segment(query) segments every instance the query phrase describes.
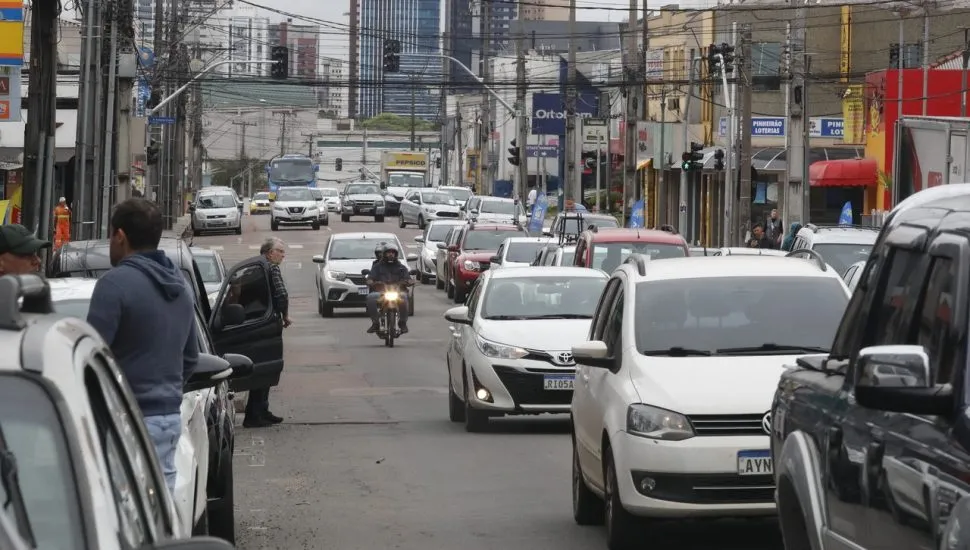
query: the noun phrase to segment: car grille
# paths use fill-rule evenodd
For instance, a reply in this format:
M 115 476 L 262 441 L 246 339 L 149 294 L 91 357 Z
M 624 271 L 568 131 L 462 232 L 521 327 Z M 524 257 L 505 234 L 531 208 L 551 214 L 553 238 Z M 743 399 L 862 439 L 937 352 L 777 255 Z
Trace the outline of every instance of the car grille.
M 346 279 L 352 283 L 358 285 L 365 285 L 365 276 L 358 274 L 348 274 Z
M 443 218 L 457 218 L 459 217 L 459 213 L 455 212 L 446 211 L 444 212 L 437 212 L 436 216 Z
M 522 372 L 512 367 L 496 365 L 493 368 L 517 405 L 570 405 L 572 398 L 572 392 L 559 390 L 550 391 L 543 389 L 544 379 L 544 374 L 570 374 L 574 371 L 568 370 L 550 369 L 544 372 Z
M 211 215 L 207 216 L 207 219 L 211 220 L 220 219 L 225 219 L 228 217 L 225 215 Z
M 633 471 L 632 475 L 635 487 L 640 488 L 640 479 L 648 477 L 654 480 L 654 488 L 648 493 L 639 492 L 655 499 L 677 502 L 700 504 L 757 503 L 773 503 L 775 487 L 773 476 L 741 476 L 734 474 L 676 474 Z
M 698 436 L 728 436 L 751 435 L 767 435 L 762 424 L 765 414 L 727 415 L 701 415 L 687 416 Z
M 563 363 L 558 362 L 559 353 L 556 353 L 556 358 L 554 359 L 552 354 L 539 350 L 527 350 L 529 354 L 524 357 L 524 359 L 546 362 L 558 366 L 575 366 L 575 362 L 571 358 L 571 352 L 569 362 Z
M 374 207 L 375 201 L 373 200 L 354 200 L 354 205 L 359 208 L 370 208 Z
M 304 212 L 305 208 L 303 207 L 288 207 L 288 211 L 292 214 L 299 214 Z

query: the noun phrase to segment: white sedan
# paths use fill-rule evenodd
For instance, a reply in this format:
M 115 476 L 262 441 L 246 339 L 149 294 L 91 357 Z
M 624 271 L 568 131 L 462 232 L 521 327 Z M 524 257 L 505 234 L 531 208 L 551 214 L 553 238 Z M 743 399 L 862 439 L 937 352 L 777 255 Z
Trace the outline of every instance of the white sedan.
M 449 381 L 449 418 L 456 423 L 464 420 L 467 432 L 483 431 L 491 416 L 569 412 L 576 366 L 569 347 L 586 339 L 594 311 L 608 277 L 601 271 L 570 267 L 533 267 L 526 269 L 504 269 L 484 272 L 472 289 L 465 306 L 450 309 L 445 314 L 452 337 L 447 354 Z
M 460 207 L 457 201 L 449 194 L 432 189 L 410 190 L 405 196 L 400 207 L 399 227 L 403 228 L 410 224 L 415 224 L 418 228 L 423 230 L 429 222 L 437 220 L 458 220 L 460 216 Z

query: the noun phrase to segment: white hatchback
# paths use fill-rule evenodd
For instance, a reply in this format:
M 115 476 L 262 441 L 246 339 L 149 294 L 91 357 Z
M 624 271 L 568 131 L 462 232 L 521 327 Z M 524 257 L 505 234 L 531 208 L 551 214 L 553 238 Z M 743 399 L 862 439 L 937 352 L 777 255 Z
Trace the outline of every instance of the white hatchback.
M 615 270 L 596 309 L 588 341 L 571 347 L 577 362 L 577 381 L 572 403 L 573 479 L 573 512 L 579 524 L 606 523 L 610 549 L 637 546 L 636 517 L 667 518 L 775 515 L 773 467 L 769 452 L 770 406 L 784 365 L 801 355 L 827 352 L 850 296 L 838 273 L 820 261 L 795 258 L 736 256 L 680 258 L 654 261 L 637 254 Z

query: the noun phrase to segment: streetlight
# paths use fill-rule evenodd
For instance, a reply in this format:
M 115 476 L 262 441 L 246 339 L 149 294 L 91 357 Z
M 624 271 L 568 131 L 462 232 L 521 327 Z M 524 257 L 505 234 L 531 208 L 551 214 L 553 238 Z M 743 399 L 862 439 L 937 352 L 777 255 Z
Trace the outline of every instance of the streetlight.
M 148 111 L 147 115 L 152 115 L 159 111 L 164 106 L 183 92 L 192 84 L 201 77 L 217 67 L 226 65 L 232 63 L 247 65 L 271 65 L 276 63 L 273 61 L 221 61 L 200 69 L 198 73 L 186 83 L 176 90 L 170 95 L 162 100 L 154 107 Z

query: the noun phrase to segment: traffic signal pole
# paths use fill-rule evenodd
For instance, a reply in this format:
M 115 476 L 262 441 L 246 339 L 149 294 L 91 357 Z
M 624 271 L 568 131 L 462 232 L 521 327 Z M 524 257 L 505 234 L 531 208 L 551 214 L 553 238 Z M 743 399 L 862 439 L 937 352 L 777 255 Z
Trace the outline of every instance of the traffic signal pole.
M 678 231 L 687 238 L 689 242 L 693 242 L 693 230 L 688 231 L 687 228 L 689 221 L 687 208 L 689 192 L 688 171 L 682 168 L 680 180 L 679 201 Z M 695 77 L 695 71 L 696 63 L 702 58 L 696 57 L 691 60 L 689 67 L 689 76 L 685 106 L 682 116 L 684 150 L 690 151 L 689 118 L 690 109 Z

